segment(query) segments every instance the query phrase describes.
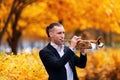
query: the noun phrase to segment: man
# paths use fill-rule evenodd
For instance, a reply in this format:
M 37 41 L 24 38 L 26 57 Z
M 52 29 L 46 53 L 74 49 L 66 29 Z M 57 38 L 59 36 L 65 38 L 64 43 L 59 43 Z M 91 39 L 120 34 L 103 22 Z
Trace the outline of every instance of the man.
M 49 76 L 49 79 L 47 80 L 78 80 L 77 74 L 76 71 L 75 66 L 77 66 L 81 68 L 84 68 L 86 66 L 86 62 L 87 60 L 86 55 L 84 49 L 81 49 L 80 52 L 80 57 L 76 56 L 74 52 L 73 51 L 75 48 L 77 44 L 81 42 L 81 38 L 76 36 L 75 36 L 71 39 L 70 46 L 68 47 L 64 45 L 64 40 L 65 34 L 64 27 L 59 23 L 53 23 L 49 25 L 46 29 L 47 34 L 50 40 L 50 41 L 47 46 L 40 51 L 39 54 L 42 61 Z

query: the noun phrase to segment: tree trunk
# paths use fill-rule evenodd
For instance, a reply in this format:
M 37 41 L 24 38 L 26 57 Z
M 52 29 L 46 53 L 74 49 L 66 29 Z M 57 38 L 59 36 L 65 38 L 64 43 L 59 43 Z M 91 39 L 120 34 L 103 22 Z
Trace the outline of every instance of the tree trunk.
M 109 46 L 113 47 L 111 46 L 113 46 L 112 37 L 112 32 L 110 30 L 109 35 Z
M 16 29 L 18 21 L 21 13 L 21 11 L 17 11 L 14 15 L 15 15 L 15 17 L 13 21 L 12 30 L 13 30 L 12 37 L 8 39 L 9 46 L 10 46 L 14 55 L 16 55 L 17 54 L 18 42 L 21 35 L 21 31 L 17 30 L 17 27 Z
M 17 54 L 18 42 L 18 40 L 16 40 L 12 41 L 12 43 L 11 48 L 14 55 L 18 55 Z M 13 39 L 14 39 L 14 38 L 13 37 Z
M 105 41 L 105 45 L 108 45 L 107 35 L 104 31 L 103 33 L 104 41 Z

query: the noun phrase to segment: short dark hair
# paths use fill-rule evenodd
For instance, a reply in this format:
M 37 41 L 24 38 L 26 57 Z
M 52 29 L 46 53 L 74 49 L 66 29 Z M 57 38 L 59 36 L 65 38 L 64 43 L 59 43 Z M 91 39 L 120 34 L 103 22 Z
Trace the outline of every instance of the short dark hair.
M 51 29 L 55 27 L 56 26 L 62 26 L 62 24 L 58 23 L 51 23 L 50 25 L 46 27 L 46 32 L 48 37 L 50 37 L 49 33 Z

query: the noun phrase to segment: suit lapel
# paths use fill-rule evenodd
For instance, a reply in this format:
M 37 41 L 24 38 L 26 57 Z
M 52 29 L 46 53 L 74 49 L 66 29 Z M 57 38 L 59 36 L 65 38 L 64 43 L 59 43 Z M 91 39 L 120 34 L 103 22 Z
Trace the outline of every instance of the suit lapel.
M 60 58 L 60 56 L 57 51 L 54 47 L 50 45 L 50 44 L 49 42 L 48 47 L 51 51 L 52 53 L 56 55 L 56 57 Z M 74 73 L 74 71 L 73 69 L 74 69 L 72 62 L 72 58 L 70 61 L 69 59 L 69 63 L 70 67 Z M 64 50 L 64 54 L 66 52 L 66 48 L 67 48 L 65 45 Z
M 50 44 L 49 42 L 48 47 L 51 51 L 53 53 L 59 58 L 60 58 L 60 56 L 57 51 L 54 47 L 50 45 Z

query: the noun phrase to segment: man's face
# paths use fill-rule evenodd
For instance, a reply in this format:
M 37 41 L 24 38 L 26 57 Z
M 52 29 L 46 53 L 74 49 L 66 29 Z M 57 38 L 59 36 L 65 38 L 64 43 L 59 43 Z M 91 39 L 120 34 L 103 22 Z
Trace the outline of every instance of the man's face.
M 50 35 L 51 41 L 60 46 L 64 43 L 65 32 L 63 26 L 56 26 L 50 31 Z

